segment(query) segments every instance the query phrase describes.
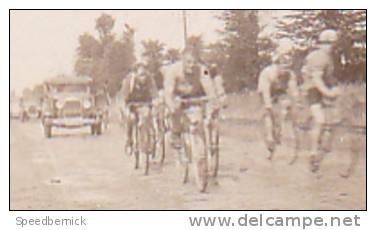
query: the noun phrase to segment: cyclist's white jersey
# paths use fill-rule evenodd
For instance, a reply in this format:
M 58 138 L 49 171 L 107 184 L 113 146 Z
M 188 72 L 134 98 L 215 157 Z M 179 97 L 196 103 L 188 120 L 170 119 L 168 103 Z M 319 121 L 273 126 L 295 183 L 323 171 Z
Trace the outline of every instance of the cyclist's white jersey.
M 176 108 L 178 106 L 175 99 L 176 95 L 177 97 L 175 89 L 184 81 L 185 77 L 183 64 L 181 61 L 170 65 L 166 66 L 162 69 L 162 73 L 164 77 L 164 87 L 165 101 L 168 107 L 172 108 Z M 199 77 L 198 75 L 199 82 L 204 92 L 205 96 L 210 100 L 215 100 L 220 96 L 224 94 L 223 81 L 220 76 L 211 79 L 208 69 L 203 66 L 198 66 L 198 71 Z
M 303 89 L 306 91 L 310 89 L 315 88 L 320 91 L 323 95 L 328 96 L 333 96 L 333 93 L 326 83 L 325 78 L 333 77 L 334 67 L 333 61 L 331 53 L 331 49 L 330 45 L 322 45 L 317 49 L 308 54 L 305 60 L 305 63 L 302 69 L 302 75 L 304 80 Z
M 272 108 L 273 104 L 273 97 L 275 92 L 273 92 L 273 86 L 277 85 L 277 86 L 281 83 L 279 77 L 282 74 L 289 74 L 288 82 L 287 82 L 285 87 L 278 87 L 285 92 L 282 93 L 290 96 L 290 99 L 296 100 L 299 95 L 296 76 L 291 70 L 287 70 L 280 66 L 275 64 L 272 64 L 263 69 L 259 76 L 258 87 L 257 91 L 261 94 L 265 108 Z

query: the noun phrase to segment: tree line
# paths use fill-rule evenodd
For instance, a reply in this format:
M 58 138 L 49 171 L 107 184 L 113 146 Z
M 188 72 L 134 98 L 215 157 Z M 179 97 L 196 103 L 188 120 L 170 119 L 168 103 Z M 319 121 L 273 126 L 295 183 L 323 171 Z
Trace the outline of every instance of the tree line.
M 220 41 L 210 44 L 204 44 L 202 37 L 196 35 L 190 36 L 187 40 L 186 49 L 191 49 L 196 59 L 203 62 L 217 64 L 225 82 L 225 87 L 228 92 L 235 92 L 245 89 L 255 89 L 257 85 L 257 77 L 262 68 L 271 63 L 271 57 L 280 39 L 288 39 L 294 44 L 293 63 L 294 68 L 298 73 L 305 56 L 316 44 L 319 33 L 325 29 L 335 29 L 340 32 L 340 38 L 335 50 L 336 75 L 335 79 L 339 82 L 366 82 L 366 11 L 360 10 L 314 10 L 292 11 L 278 20 L 276 24 L 278 31 L 275 38 L 259 38 L 263 29 L 259 22 L 259 12 L 254 10 L 225 10 L 217 17 L 224 22 L 224 27 L 219 31 Z M 120 88 L 122 79 L 128 76 L 138 62 L 142 61 L 150 77 L 154 77 L 161 88 L 162 78 L 160 71 L 161 67 L 178 61 L 181 50 L 167 46 L 158 40 L 142 40 L 142 60 L 137 60 L 135 56 L 135 43 L 134 39 L 135 31 L 130 24 L 124 23 L 121 36 L 115 36 L 113 31 L 115 20 L 111 15 L 103 14 L 95 20 L 96 35 L 85 33 L 79 36 L 79 45 L 77 49 L 77 59 L 75 65 L 75 71 L 78 76 L 88 76 L 92 77 L 97 88 L 107 83 L 111 95 L 114 96 Z

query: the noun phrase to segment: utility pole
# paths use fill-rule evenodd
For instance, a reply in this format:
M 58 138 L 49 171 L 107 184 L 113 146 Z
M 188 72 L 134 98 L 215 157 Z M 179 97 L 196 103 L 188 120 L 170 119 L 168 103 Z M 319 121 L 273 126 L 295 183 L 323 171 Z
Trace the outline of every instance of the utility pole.
M 182 10 L 183 21 L 184 33 L 184 46 L 186 49 L 187 43 L 187 21 L 186 10 Z

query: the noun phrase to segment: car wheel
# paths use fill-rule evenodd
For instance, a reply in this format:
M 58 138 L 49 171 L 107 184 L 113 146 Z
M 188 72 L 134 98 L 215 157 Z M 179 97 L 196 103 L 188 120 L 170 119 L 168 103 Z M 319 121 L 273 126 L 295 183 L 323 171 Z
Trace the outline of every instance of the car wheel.
M 44 125 L 44 131 L 45 137 L 50 138 L 51 138 L 52 134 L 52 126 L 48 125 Z
M 26 112 L 22 112 L 21 117 L 21 121 L 24 122 L 26 121 L 27 116 Z
M 97 135 L 101 135 L 102 133 L 102 122 L 101 122 L 96 125 L 97 127 Z
M 96 131 L 97 129 L 95 124 L 92 124 L 91 127 L 91 135 L 96 135 Z

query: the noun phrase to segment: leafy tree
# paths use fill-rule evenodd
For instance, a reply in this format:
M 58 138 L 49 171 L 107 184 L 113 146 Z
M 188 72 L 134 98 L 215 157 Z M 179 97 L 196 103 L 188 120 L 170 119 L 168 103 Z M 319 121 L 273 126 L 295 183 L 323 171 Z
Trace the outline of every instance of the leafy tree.
M 358 81 L 366 82 L 366 45 L 367 41 L 366 20 L 366 10 L 347 10 L 341 12 L 344 22 L 341 29 L 341 33 L 345 36 L 341 37 L 341 42 L 339 46 L 341 47 L 340 52 L 342 52 L 344 58 L 341 60 L 343 65 L 343 69 L 342 74 L 347 77 L 343 80 Z
M 200 62 L 202 62 L 202 58 L 204 46 L 204 43 L 201 36 L 191 35 L 193 36 L 188 37 L 186 47 L 186 49 L 191 51 L 193 55 L 194 58 Z
M 211 63 L 215 63 L 219 66 L 221 66 L 225 64 L 226 60 L 226 48 L 227 48 L 223 42 L 219 41 L 219 42 L 209 44 L 206 48 L 207 52 L 205 54 L 204 58 L 206 62 Z
M 171 48 L 170 49 L 169 48 L 164 56 L 165 61 L 166 59 L 167 64 L 172 64 L 176 62 L 180 59 L 180 53 L 179 49 Z
M 365 80 L 366 50 L 366 11 L 362 10 L 304 10 L 302 11 L 293 11 L 289 14 L 283 17 L 278 23 L 279 32 L 277 36 L 280 38 L 288 38 L 294 41 L 297 51 L 295 55 L 295 60 L 299 63 L 296 67 L 302 64 L 305 56 L 314 46 L 317 42 L 318 37 L 321 32 L 326 29 L 334 29 L 339 32 L 340 38 L 337 44 L 334 52 L 336 71 L 336 78 L 341 81 L 354 81 Z
M 79 56 L 91 59 L 96 57 L 100 56 L 101 52 L 101 49 L 99 41 L 96 40 L 94 36 L 93 36 L 88 33 L 85 33 L 79 36 L 79 46 L 77 49 L 78 54 Z
M 272 63 L 272 56 L 277 47 L 277 44 L 271 38 L 267 37 L 263 37 L 261 38 L 259 37 L 257 41 L 258 45 L 258 46 L 259 66 L 260 70 L 264 68 Z
M 106 14 L 102 14 L 96 21 L 96 25 L 95 27 L 99 34 L 101 41 L 105 41 L 107 38 L 112 36 L 111 32 L 114 26 L 115 22 L 115 21 L 111 15 Z
M 223 43 L 226 48 L 226 67 L 223 72 L 224 82 L 225 80 L 225 86 L 228 91 L 237 91 L 246 88 L 256 88 L 257 84 L 257 78 L 260 68 L 259 57 L 258 55 L 259 47 L 257 43 L 260 28 L 258 24 L 258 18 L 257 11 L 251 10 L 226 10 L 219 18 L 223 20 L 225 25 L 223 31 L 220 32 L 224 35 Z
M 99 35 L 99 39 L 92 35 L 87 33 L 80 35 L 79 40 L 79 46 L 77 49 L 77 59 L 75 65 L 75 70 L 78 76 L 91 76 L 94 80 L 94 88 L 102 88 L 107 82 L 110 95 L 114 96 L 119 89 L 123 78 L 129 73 L 136 60 L 134 53 L 134 29 L 125 23 L 123 33 L 121 39 L 116 39 L 112 31 L 115 21 L 110 15 L 102 14 L 96 21 L 96 25 L 95 27 Z
M 150 77 L 153 77 L 156 83 L 158 88 L 162 88 L 163 86 L 163 77 L 160 70 L 163 64 L 164 56 L 165 58 L 164 53 L 165 45 L 159 41 L 157 40 L 145 40 L 147 41 L 142 41 L 143 49 L 143 51 L 142 56 L 145 62 L 144 64 L 147 71 L 150 75 Z

